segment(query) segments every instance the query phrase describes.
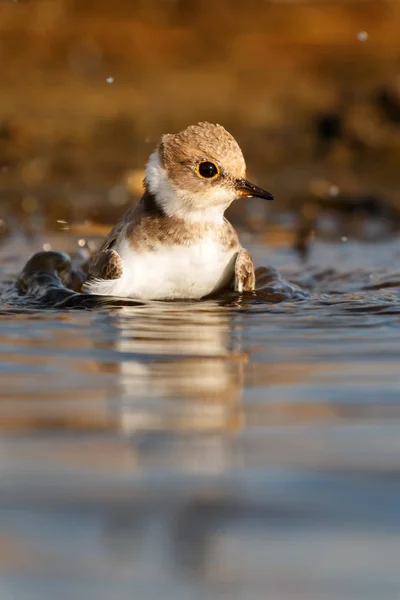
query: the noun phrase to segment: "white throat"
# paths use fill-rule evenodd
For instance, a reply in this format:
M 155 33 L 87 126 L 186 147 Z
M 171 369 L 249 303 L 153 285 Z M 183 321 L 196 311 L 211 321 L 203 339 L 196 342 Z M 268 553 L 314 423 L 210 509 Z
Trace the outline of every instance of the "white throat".
M 146 169 L 146 180 L 149 190 L 154 196 L 157 203 L 168 216 L 172 216 L 195 222 L 202 222 L 219 223 L 223 221 L 223 216 L 226 209 L 235 198 L 231 191 L 221 188 L 211 188 L 206 192 L 202 192 L 198 194 L 185 190 L 180 189 L 170 182 L 168 175 L 165 169 L 161 164 L 158 149 L 150 157 Z M 197 205 L 199 208 L 192 208 Z

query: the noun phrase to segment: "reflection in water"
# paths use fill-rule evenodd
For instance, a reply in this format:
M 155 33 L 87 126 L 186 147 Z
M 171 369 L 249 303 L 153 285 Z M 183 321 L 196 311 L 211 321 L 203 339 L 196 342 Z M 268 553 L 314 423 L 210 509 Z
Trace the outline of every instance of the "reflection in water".
M 363 271 L 355 270 L 345 276 L 337 272 L 303 269 L 298 280 L 319 292 L 306 300 L 270 304 L 251 300 L 184 304 L 152 303 L 148 305 L 86 311 L 0 313 L 0 478 L 0 598 L 86 598 L 90 600 L 172 598 L 264 600 L 268 598 L 305 599 L 397 598 L 400 587 L 397 559 L 400 550 L 398 469 L 400 452 L 398 388 L 399 320 L 397 273 L 381 271 L 375 280 L 380 289 L 366 289 L 372 279 L 362 262 Z M 374 259 L 377 270 L 392 260 L 368 246 L 359 250 L 364 260 Z M 270 263 L 288 262 L 286 250 L 267 258 Z M 330 246 L 318 258 L 339 264 Z M 266 264 L 264 247 L 253 248 L 258 264 Z
M 20 529 L 18 512 L 24 489 L 29 488 L 31 503 L 40 507 L 28 519 L 32 541 L 15 551 L 15 569 L 24 571 L 27 561 L 35 571 L 61 572 L 63 578 L 79 579 L 81 570 L 92 573 L 95 591 L 104 564 L 119 578 L 126 568 L 133 577 L 151 565 L 151 579 L 155 587 L 174 579 L 172 565 L 198 567 L 206 561 L 208 535 L 199 513 L 197 522 L 190 517 L 202 501 L 194 489 L 187 495 L 184 480 L 177 487 L 178 493 L 159 494 L 149 488 L 144 497 L 136 485 L 126 496 L 123 483 L 125 476 L 156 464 L 162 468 L 211 474 L 227 472 L 233 465 L 230 445 L 224 435 L 238 430 L 242 423 L 240 402 L 243 383 L 243 370 L 249 355 L 240 352 L 240 331 L 229 312 L 211 303 L 200 305 L 164 305 L 124 309 L 99 315 L 53 315 L 51 322 L 42 317 L 24 319 L 24 335 L 18 320 L 5 322 L 6 331 L 0 341 L 2 368 L 7 371 L 6 353 L 9 348 L 22 351 L 5 376 L 0 394 L 2 426 L 11 436 L 2 446 L 5 453 L 12 449 L 12 459 L 3 461 L 7 476 L 2 510 L 14 537 Z M 61 522 L 55 515 L 67 503 L 86 503 L 89 495 L 95 501 L 92 507 L 97 515 L 91 518 L 63 516 Z M 95 499 L 84 481 L 84 472 L 118 474 L 115 488 L 110 480 Z M 72 549 L 71 531 L 81 519 L 86 539 L 90 539 L 91 557 L 82 563 L 83 553 Z M 100 437 L 61 435 L 61 429 L 108 432 Z M 63 481 L 49 487 L 53 465 L 64 473 Z M 221 494 L 210 480 L 207 504 Z M 95 530 L 102 535 L 102 554 L 93 547 Z M 53 551 L 53 535 L 61 535 L 63 548 Z M 41 506 L 49 503 L 51 510 L 44 524 Z M 11 433 L 22 429 L 28 432 L 19 440 Z M 17 579 L 9 588 L 19 590 L 21 582 Z M 78 476 L 71 490 L 67 479 Z M 44 591 L 51 589 L 51 581 L 48 577 Z M 16 385 L 23 372 L 24 385 Z M 50 538 L 43 534 L 43 529 L 50 531 Z M 31 552 L 41 558 L 32 561 Z
M 140 311 L 140 318 L 132 321 L 129 317 L 135 309 L 128 308 L 121 311 L 117 317 L 118 337 L 117 348 L 123 355 L 129 353 L 129 360 L 122 360 L 118 367 L 120 375 L 122 404 L 121 411 L 121 426 L 125 431 L 146 430 L 199 432 L 214 431 L 225 432 L 237 430 L 241 423 L 240 400 L 243 382 L 243 366 L 247 363 L 248 355 L 240 352 L 240 346 L 237 337 L 235 347 L 231 349 L 233 322 L 227 311 L 220 310 L 210 302 L 211 306 L 194 304 L 189 309 L 167 306 Z
M 243 383 L 243 368 L 248 359 L 247 353 L 241 352 L 239 335 L 232 341 L 235 326 L 229 312 L 210 303 L 200 305 L 129 307 L 94 317 L 89 313 L 52 315 L 51 323 L 44 317 L 22 317 L 4 323 L 3 334 L 0 338 L 0 353 L 3 371 L 0 398 L 2 405 L 2 427 L 63 427 L 116 428 L 125 431 L 235 431 L 241 424 L 240 396 Z M 20 349 L 17 363 L 7 360 L 8 352 Z M 94 320 L 101 328 L 97 333 L 92 331 Z M 25 334 L 30 334 L 30 343 L 26 345 Z M 21 370 L 25 376 L 21 381 Z

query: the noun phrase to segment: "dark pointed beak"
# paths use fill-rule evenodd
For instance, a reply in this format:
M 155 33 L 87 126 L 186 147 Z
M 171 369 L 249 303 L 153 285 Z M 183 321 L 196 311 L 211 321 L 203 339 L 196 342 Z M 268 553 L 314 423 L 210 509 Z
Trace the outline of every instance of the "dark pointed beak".
M 264 199 L 269 200 L 275 200 L 274 196 L 269 192 L 253 184 L 245 179 L 237 179 L 235 186 L 239 196 L 250 198 L 251 197 L 255 197 Z

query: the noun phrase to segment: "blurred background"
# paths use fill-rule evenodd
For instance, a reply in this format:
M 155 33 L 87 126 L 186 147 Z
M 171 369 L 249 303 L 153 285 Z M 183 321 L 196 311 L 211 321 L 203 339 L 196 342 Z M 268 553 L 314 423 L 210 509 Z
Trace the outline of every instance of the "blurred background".
M 32 215 L 38 207 L 50 212 L 50 226 L 58 218 L 114 221 L 130 202 L 129 194 L 140 195 L 144 164 L 162 133 L 178 131 L 202 119 L 221 123 L 237 138 L 246 156 L 249 174 L 278 197 L 272 211 L 302 207 L 308 196 L 382 195 L 399 204 L 400 118 L 400 3 L 396 0 L 231 0 L 61 0 L 1 0 L 0 5 L 0 50 L 1 54 L 0 139 L 1 202 Z M 245 219 L 254 208 L 239 205 L 233 209 L 235 220 Z

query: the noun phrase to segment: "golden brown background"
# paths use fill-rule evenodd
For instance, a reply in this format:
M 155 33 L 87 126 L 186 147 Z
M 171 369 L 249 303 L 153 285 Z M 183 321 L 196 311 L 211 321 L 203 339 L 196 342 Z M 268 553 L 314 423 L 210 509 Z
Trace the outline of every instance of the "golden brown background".
M 122 211 L 129 200 L 126 187 L 138 195 L 144 163 L 163 132 L 175 131 L 200 120 L 219 121 L 236 136 L 246 155 L 250 175 L 277 195 L 276 209 L 292 203 L 322 178 L 344 190 L 386 194 L 399 201 L 400 127 L 400 4 L 399 0 L 122 0 L 0 0 L 0 152 L 2 204 L 34 212 L 41 203 L 55 205 L 55 216 L 101 218 L 101 206 L 112 206 L 114 214 Z M 318 135 L 317 120 L 327 114 L 330 119 L 340 119 L 340 131 L 329 140 Z

